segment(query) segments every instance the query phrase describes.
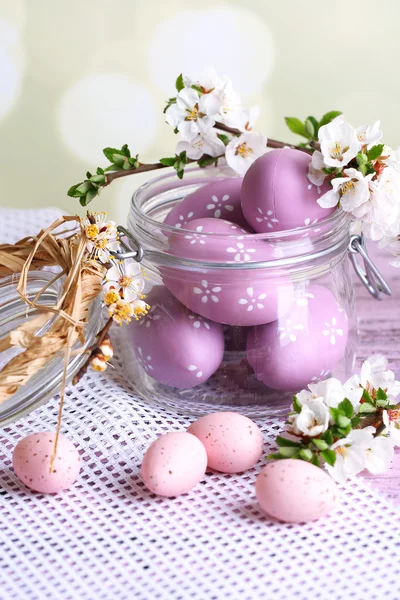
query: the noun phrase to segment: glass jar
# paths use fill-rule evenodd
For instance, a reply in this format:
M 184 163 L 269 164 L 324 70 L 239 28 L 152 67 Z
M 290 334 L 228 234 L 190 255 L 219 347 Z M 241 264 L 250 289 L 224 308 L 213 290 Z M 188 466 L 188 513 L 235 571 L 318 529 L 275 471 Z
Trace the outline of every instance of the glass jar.
M 217 410 L 237 410 L 252 417 L 286 414 L 293 395 L 310 383 L 333 376 L 343 379 L 351 375 L 355 364 L 356 332 L 354 325 L 355 297 L 348 251 L 350 240 L 350 223 L 340 209 L 322 221 L 293 230 L 264 234 L 244 233 L 238 225 L 227 231 L 207 232 L 169 226 L 163 222 L 170 210 L 200 186 L 223 178 L 225 174 L 216 168 L 205 169 L 187 169 L 183 180 L 177 180 L 175 173 L 156 178 L 144 184 L 134 193 L 128 218 L 126 254 L 140 260 L 147 277 L 146 300 L 151 308 L 146 316 L 125 328 L 127 346 L 123 354 L 126 378 L 143 398 L 179 411 L 198 415 Z
M 59 391 L 62 378 L 64 357 L 62 353 L 48 362 L 45 366 L 32 376 L 24 386 L 0 405 L 0 427 L 12 421 L 16 420 L 43 404 Z M 39 311 L 25 304 L 17 292 L 19 278 L 17 274 L 0 279 L 0 339 L 5 337 L 13 330 L 25 322 L 27 318 L 35 318 Z M 62 295 L 64 277 L 54 281 L 54 273 L 50 271 L 34 271 L 27 274 L 27 296 L 32 302 L 42 289 L 46 287 L 37 302 L 42 305 L 51 306 L 55 305 Z M 89 313 L 88 323 L 84 331 L 85 343 L 83 348 L 78 342 L 73 349 L 80 352 L 74 352 L 67 369 L 67 382 L 71 381 L 74 375 L 79 371 L 87 357 L 85 350 L 93 344 L 102 322 L 101 311 L 101 301 L 99 297 L 92 303 Z M 14 357 L 24 350 L 18 347 L 12 347 L 0 353 L 0 370 Z M 37 336 L 45 335 L 56 317 L 52 317 L 36 332 Z

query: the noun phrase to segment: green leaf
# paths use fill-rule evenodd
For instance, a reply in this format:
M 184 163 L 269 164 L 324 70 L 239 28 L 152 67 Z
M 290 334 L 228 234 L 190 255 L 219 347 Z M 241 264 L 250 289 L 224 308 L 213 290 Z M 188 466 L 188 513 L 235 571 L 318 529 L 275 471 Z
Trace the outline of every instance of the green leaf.
M 325 462 L 329 464 L 330 466 L 334 466 L 334 465 L 336 461 L 336 455 L 335 451 L 331 450 L 332 449 L 327 449 L 321 453 L 321 455 Z
M 364 388 L 362 396 L 362 400 L 366 403 L 370 404 L 374 406 L 374 402 L 368 391 Z
M 387 399 L 385 400 L 381 399 L 383 400 L 378 400 L 376 401 L 376 405 L 379 407 L 385 407 L 389 404 L 389 400 Z
M 366 155 L 362 152 L 358 152 L 356 156 L 357 164 L 360 166 L 368 162 L 368 159 Z
M 350 419 L 351 419 L 354 413 L 354 411 L 352 403 L 346 397 L 338 406 L 338 408 L 344 415 Z
M 309 449 L 301 449 L 299 453 L 299 457 L 303 460 L 310 462 L 312 460 L 313 456 L 313 452 Z
M 294 395 L 293 398 L 293 408 L 294 412 L 298 414 L 301 412 L 302 408 L 302 406 L 298 399 L 296 395 Z
M 182 151 L 178 156 L 181 161 L 185 164 L 187 163 L 187 158 L 186 151 Z
M 98 194 L 98 190 L 94 188 L 93 188 L 89 190 L 86 195 L 86 201 L 85 206 L 91 202 Z
M 326 113 L 325 113 L 321 119 L 319 123 L 319 127 L 321 127 L 331 122 L 333 119 L 342 114 L 342 112 L 340 111 L 330 111 Z
M 300 447 L 302 444 L 298 442 L 285 438 L 281 436 L 277 436 L 276 441 L 277 445 L 280 447 Z
M 76 192 L 77 188 L 82 184 L 77 184 L 75 185 L 74 185 L 70 188 L 69 189 L 67 193 L 69 197 L 75 197 L 75 198 L 80 196 L 80 194 Z
M 325 431 L 321 437 L 328 445 L 328 446 L 332 445 L 334 440 L 333 435 L 333 433 L 330 428 L 326 432 Z
M 378 159 L 382 154 L 384 148 L 384 144 L 377 144 L 370 148 L 367 152 L 367 157 L 369 161 L 372 161 Z
M 325 440 L 318 438 L 314 438 L 316 439 L 312 439 L 312 442 L 318 449 L 322 451 L 326 450 L 329 446 L 327 442 Z
M 315 140 L 319 139 L 318 138 L 318 134 L 319 124 L 317 120 L 312 116 L 308 116 L 305 122 L 305 129 L 306 131 L 309 135 L 310 139 Z
M 192 84 L 191 88 L 195 90 L 200 94 L 198 95 L 203 95 L 204 93 L 202 88 L 201 87 L 201 86 L 194 84 Z
M 297 118 L 291 117 L 285 117 L 285 120 L 286 124 L 290 130 L 291 131 L 296 134 L 306 138 L 309 139 L 309 135 L 307 134 L 304 123 Z
M 296 447 L 287 447 L 283 446 L 285 447 L 280 447 L 279 450 L 281 455 L 286 458 L 290 458 L 294 456 L 294 455 L 298 453 L 298 448 Z
M 357 416 L 356 416 L 352 418 L 351 423 L 351 427 L 354 428 L 352 429 L 357 428 L 361 421 L 361 418 Z
M 170 106 L 171 106 L 177 102 L 176 97 L 172 97 L 174 98 L 169 98 L 165 107 L 163 111 L 164 115 Z
M 217 134 L 217 137 L 223 142 L 225 146 L 227 146 L 231 140 L 230 140 L 229 136 L 228 136 L 224 134 Z
M 177 78 L 175 84 L 176 89 L 179 93 L 185 86 L 184 85 L 183 78 L 182 72 Z
M 79 193 L 80 197 L 81 196 L 87 193 L 92 187 L 92 185 L 90 181 L 85 181 L 76 187 L 76 193 Z
M 161 158 L 159 162 L 164 165 L 167 166 L 172 166 L 174 165 L 176 161 L 176 157 L 168 157 L 166 158 Z
M 218 159 L 213 157 L 205 156 L 207 157 L 202 158 L 197 161 L 197 164 L 202 168 L 216 164 Z
M 338 408 L 336 408 L 330 407 L 329 410 L 332 417 L 335 423 L 337 423 L 337 421 L 340 415 L 340 412 Z
M 367 414 L 371 414 L 377 411 L 375 405 L 372 405 L 366 402 L 360 404 L 359 413 L 359 414 L 363 415 Z
M 91 177 L 90 180 L 93 183 L 103 185 L 105 182 L 106 178 L 104 174 L 98 174 Z
M 113 156 L 116 155 L 121 154 L 121 152 L 120 150 L 115 148 L 108 147 L 103 149 L 103 153 L 108 160 L 113 163 L 115 161 L 114 160 Z
M 336 422 L 339 427 L 341 428 L 345 428 L 351 425 L 351 419 L 341 414 L 338 417 Z
M 388 395 L 387 394 L 382 388 L 378 388 L 377 393 L 376 391 L 376 396 L 377 400 L 386 400 L 388 399 Z
M 266 456 L 266 460 L 279 460 L 285 458 L 284 456 L 283 456 L 279 453 L 272 453 Z
M 318 455 L 316 454 L 314 454 L 312 459 L 311 462 L 314 465 L 318 467 L 320 467 L 320 460 Z

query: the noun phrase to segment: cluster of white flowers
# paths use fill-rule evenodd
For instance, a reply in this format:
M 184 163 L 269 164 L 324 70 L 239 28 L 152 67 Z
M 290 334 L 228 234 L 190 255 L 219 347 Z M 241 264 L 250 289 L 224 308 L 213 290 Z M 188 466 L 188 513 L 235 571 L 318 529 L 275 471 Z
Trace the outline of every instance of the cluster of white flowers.
M 260 113 L 257 106 L 247 111 L 242 105 L 240 96 L 236 93 L 229 79 L 219 77 L 213 68 L 207 68 L 198 80 L 194 81 L 186 77 L 181 77 L 176 98 L 171 99 L 166 110 L 166 122 L 179 132 L 181 139 L 178 143 L 176 149 L 177 156 L 184 151 L 189 159 L 199 160 L 204 154 L 213 157 L 225 157 L 227 165 L 238 174 L 243 175 L 254 161 L 260 156 L 265 153 L 267 140 L 265 136 L 251 131 L 255 121 Z M 240 136 L 236 136 L 228 142 L 215 125 L 221 123 L 229 127 L 237 129 L 242 132 Z
M 336 425 L 348 427 L 348 433 L 343 438 L 333 433 L 328 450 L 335 452 L 334 464 L 324 465 L 335 480 L 342 482 L 365 469 L 375 474 L 386 472 L 389 468 L 393 455 L 393 447 L 400 444 L 400 412 L 397 408 L 385 409 L 384 406 L 393 406 L 400 391 L 400 382 L 396 381 L 394 373 L 387 369 L 387 360 L 381 355 L 371 357 L 363 363 L 360 374 L 354 375 L 343 385 L 337 378 L 331 378 L 311 385 L 296 395 L 297 411 L 290 414 L 287 425 L 287 432 L 295 439 L 324 439 L 324 433 L 331 429 L 334 433 Z M 376 413 L 378 419 L 383 420 L 384 430 L 379 436 L 374 426 L 354 429 L 350 427 L 351 420 L 343 415 L 337 416 L 335 411 L 345 399 L 349 400 L 353 408 L 353 416 L 368 414 L 363 410 L 366 396 L 371 400 L 369 413 Z
M 104 292 L 103 300 L 107 308 L 109 316 L 120 325 L 129 321 L 133 318 L 138 319 L 149 311 L 149 306 L 145 303 L 143 292 L 145 285 L 145 279 L 143 271 L 139 264 L 132 259 L 127 261 L 118 261 L 111 253 L 119 251 L 120 245 L 116 223 L 107 219 L 107 214 L 103 213 L 89 213 L 83 221 L 83 225 L 87 240 L 86 248 L 88 259 L 97 261 L 109 267 L 103 282 Z M 106 356 L 106 349 L 104 353 L 105 360 L 109 360 Z M 99 360 L 104 358 L 100 356 Z
M 368 238 L 380 242 L 381 247 L 386 247 L 395 255 L 400 255 L 400 149 L 394 151 L 389 147 L 381 143 L 382 135 L 379 120 L 371 126 L 352 127 L 341 114 L 328 124 L 321 127 L 318 132 L 318 138 L 320 149 L 314 152 L 309 170 L 309 179 L 315 186 L 321 186 L 327 178 L 331 180 L 332 189 L 321 196 L 318 202 L 322 207 L 333 207 L 339 205 L 354 221 L 353 231 L 359 233 L 364 233 Z M 400 267 L 400 259 L 392 262 Z

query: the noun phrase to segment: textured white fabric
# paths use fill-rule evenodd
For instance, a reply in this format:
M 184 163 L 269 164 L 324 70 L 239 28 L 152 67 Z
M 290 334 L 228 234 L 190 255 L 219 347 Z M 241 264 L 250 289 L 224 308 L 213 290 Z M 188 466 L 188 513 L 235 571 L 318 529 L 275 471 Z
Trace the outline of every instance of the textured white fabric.
M 0 566 L 0 600 L 198 600 L 309 599 L 361 600 L 400 599 L 397 559 L 400 543 L 400 521 L 398 509 L 359 478 L 341 488 L 341 507 L 328 517 L 307 525 L 287 525 L 273 522 L 259 513 L 254 494 L 254 481 L 262 462 L 244 475 L 208 474 L 192 493 L 175 499 L 161 499 L 148 493 L 140 479 L 139 470 L 144 450 L 159 433 L 186 428 L 190 418 L 171 414 L 135 398 L 125 385 L 119 358 L 114 361 L 115 369 L 102 374 L 89 373 L 75 388 L 69 388 L 63 419 L 63 432 L 81 449 L 82 469 L 78 482 L 67 492 L 46 496 L 29 491 L 16 477 L 11 464 L 12 449 L 20 438 L 35 431 L 55 429 L 57 399 L 0 432 Z M 0 210 L 0 240 L 9 240 L 36 233 L 40 226 L 53 220 L 59 214 L 53 210 L 41 211 L 39 216 L 32 211 Z M 281 423 L 270 421 L 261 423 L 268 452 Z

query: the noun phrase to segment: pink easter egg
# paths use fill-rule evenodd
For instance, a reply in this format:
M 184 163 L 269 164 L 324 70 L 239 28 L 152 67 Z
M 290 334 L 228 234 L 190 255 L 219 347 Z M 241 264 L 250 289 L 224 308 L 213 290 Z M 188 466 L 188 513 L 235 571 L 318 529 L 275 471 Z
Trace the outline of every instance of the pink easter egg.
M 198 438 L 188 432 L 171 432 L 163 435 L 153 442 L 145 453 L 141 469 L 141 474 L 146 487 L 153 493 L 167 497 L 173 497 L 189 492 L 204 476 L 207 466 L 207 455 L 204 446 Z
M 188 428 L 188 432 L 193 434 L 203 443 L 207 453 L 208 461 L 208 466 L 212 469 L 225 473 L 235 473 L 242 472 L 254 466 L 261 456 L 263 451 L 263 438 L 259 427 L 249 418 L 234 412 L 216 412 L 201 417 Z
M 146 302 L 151 306 L 149 313 L 138 321 L 134 321 L 129 325 L 134 351 L 139 362 L 146 373 L 160 383 L 177 388 L 191 388 L 206 381 L 218 368 L 222 362 L 224 350 L 224 339 L 222 326 L 193 313 L 179 303 L 165 286 L 155 286 L 146 298 Z
M 348 318 L 332 293 L 326 288 L 320 285 L 311 285 L 303 296 L 298 295 L 291 311 L 281 319 L 269 324 L 253 328 L 248 337 L 247 356 L 257 378 L 270 388 L 290 392 L 297 392 L 304 388 L 311 382 L 326 377 L 329 373 L 344 356 L 348 335 Z
M 252 164 L 244 177 L 241 192 L 242 209 L 246 220 L 255 231 L 271 233 L 277 231 L 288 230 L 315 224 L 336 210 L 335 208 L 326 209 L 319 206 L 317 202 L 320 196 L 330 189 L 328 183 L 324 183 L 320 188 L 311 184 L 307 177 L 311 156 L 304 152 L 287 148 L 273 150 L 264 154 Z
M 294 459 L 286 459 L 271 462 L 262 469 L 257 477 L 255 489 L 257 499 L 263 511 L 268 515 L 280 521 L 285 522 L 303 523 L 316 520 L 332 511 L 337 506 L 339 493 L 336 483 L 325 470 L 302 460 Z
M 290 308 L 293 297 L 293 286 L 289 278 L 283 273 L 271 268 L 249 268 L 250 263 L 276 260 L 277 256 L 275 248 L 262 240 L 256 240 L 237 225 L 221 219 L 197 219 L 186 225 L 187 231 L 178 232 L 170 237 L 170 252 L 181 258 L 201 261 L 198 267 L 180 269 L 162 268 L 163 281 L 173 294 L 187 307 L 202 316 L 217 322 L 232 325 L 247 326 L 271 322 L 286 313 Z M 224 263 L 219 267 L 203 267 L 202 262 Z M 229 264 L 237 266 L 231 269 L 224 267 Z
M 14 469 L 19 479 L 30 489 L 43 493 L 55 493 L 68 488 L 74 483 L 78 476 L 80 469 L 80 457 L 77 449 L 71 441 L 60 434 L 58 441 L 56 454 L 52 469 L 50 471 L 50 463 L 56 434 L 52 432 L 41 432 L 31 434 L 19 441 L 14 450 L 12 459 Z
M 165 220 L 166 224 L 181 228 L 191 221 L 201 218 L 218 218 L 226 219 L 242 226 L 247 227 L 242 211 L 240 195 L 242 182 L 242 178 L 239 177 L 235 178 L 224 178 L 202 186 L 185 198 L 170 211 Z

